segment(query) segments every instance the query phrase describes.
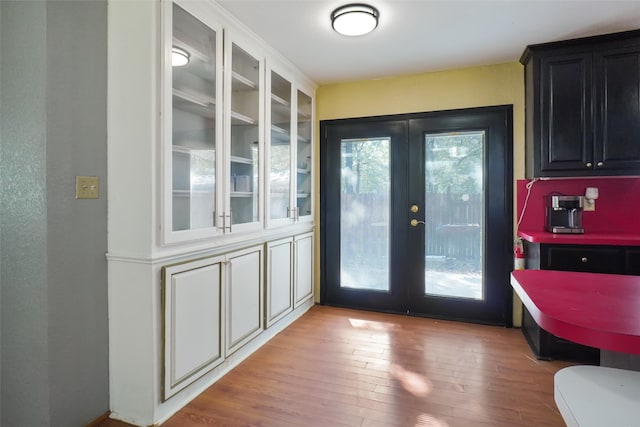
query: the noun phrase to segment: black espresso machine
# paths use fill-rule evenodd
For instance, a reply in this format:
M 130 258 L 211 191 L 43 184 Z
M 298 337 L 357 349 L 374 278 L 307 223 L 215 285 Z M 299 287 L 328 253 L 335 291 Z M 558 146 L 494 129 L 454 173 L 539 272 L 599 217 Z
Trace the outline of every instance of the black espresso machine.
M 584 233 L 582 226 L 583 196 L 550 195 L 546 197 L 546 230 L 553 233 Z

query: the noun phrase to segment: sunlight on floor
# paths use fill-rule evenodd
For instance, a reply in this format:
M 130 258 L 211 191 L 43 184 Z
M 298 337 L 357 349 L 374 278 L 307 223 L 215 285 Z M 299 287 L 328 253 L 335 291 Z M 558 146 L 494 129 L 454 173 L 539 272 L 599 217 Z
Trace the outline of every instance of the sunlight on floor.
M 423 375 L 413 372 L 407 370 L 401 366 L 396 364 L 391 364 L 390 369 L 390 373 L 393 378 L 399 381 L 405 390 L 417 397 L 424 397 L 431 392 L 432 388 L 431 383 Z
M 395 328 L 397 326 L 391 323 L 386 323 L 374 321 L 369 321 L 360 319 L 356 319 L 350 318 L 349 321 L 352 327 L 362 329 L 366 329 L 380 331 L 387 331 Z
M 449 424 L 430 415 L 426 414 L 421 414 L 418 418 L 415 427 L 449 427 Z

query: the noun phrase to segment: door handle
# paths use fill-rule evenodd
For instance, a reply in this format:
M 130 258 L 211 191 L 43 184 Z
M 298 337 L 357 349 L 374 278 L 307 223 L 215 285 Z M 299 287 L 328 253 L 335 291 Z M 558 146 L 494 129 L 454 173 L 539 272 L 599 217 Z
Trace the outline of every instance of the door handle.
M 419 224 L 426 224 L 425 221 L 417 220 L 418 219 L 413 219 L 410 221 L 410 225 L 413 227 L 415 227 Z

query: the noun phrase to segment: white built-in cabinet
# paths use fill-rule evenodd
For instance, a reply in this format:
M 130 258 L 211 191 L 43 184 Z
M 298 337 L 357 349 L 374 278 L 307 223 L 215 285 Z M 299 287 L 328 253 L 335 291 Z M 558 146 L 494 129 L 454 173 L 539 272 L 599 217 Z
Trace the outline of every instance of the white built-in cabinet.
M 313 279 L 313 266 L 314 254 L 313 250 L 314 246 L 313 233 L 308 233 L 301 235 L 294 237 L 294 309 L 313 298 L 313 292 L 314 288 Z
M 195 261 L 167 266 L 162 269 L 163 325 L 164 336 L 163 351 L 164 362 L 163 383 L 163 400 L 168 398 L 223 361 L 224 354 L 222 320 L 225 274 L 225 257 L 212 257 Z
M 263 325 L 263 245 L 225 254 L 162 267 L 163 333 L 163 401 L 169 398 L 215 367 L 262 331 Z
M 226 255 L 226 271 L 228 275 L 226 299 L 226 325 L 225 354 L 229 356 L 261 332 L 263 328 L 263 280 L 264 276 L 263 261 L 263 245 Z
M 164 50 L 164 95 L 163 102 L 165 114 L 163 139 L 164 147 L 164 241 L 168 243 L 261 229 L 263 225 L 264 149 L 264 54 L 240 32 L 226 29 L 210 14 L 198 13 L 203 3 L 186 2 L 164 3 L 165 27 L 172 30 L 165 33 Z M 177 53 L 189 58 L 185 64 L 177 65 L 171 61 Z
M 260 52 L 252 48 L 250 42 L 245 40 L 239 32 L 227 31 L 225 41 L 226 75 L 225 86 L 225 113 L 227 150 L 229 154 L 228 161 L 224 163 L 228 170 L 225 176 L 227 180 L 228 202 L 225 212 L 229 226 L 228 231 L 243 231 L 263 228 L 263 199 L 264 175 L 263 171 L 264 155 L 264 61 Z
M 143 1 L 127 2 L 109 0 L 108 14 L 109 120 L 108 144 L 109 254 L 110 392 L 111 417 L 137 425 L 157 425 L 166 419 L 313 306 L 314 100 L 315 85 L 285 59 L 212 0 Z M 182 65 L 172 63 L 173 53 L 184 59 Z
M 266 296 L 265 300 L 266 306 L 266 326 L 268 327 L 289 313 L 293 310 L 293 291 L 294 277 L 293 266 L 294 260 L 292 259 L 293 249 L 293 237 L 270 242 L 267 245 L 267 269 L 268 273 L 266 287 Z
M 198 14 L 201 3 L 164 3 L 165 27 L 172 30 L 165 34 L 164 89 L 163 175 L 164 197 L 163 242 L 171 243 L 289 225 L 300 220 L 312 222 L 313 157 L 312 136 L 313 88 L 307 83 L 295 78 L 294 73 L 274 59 L 268 60 L 252 40 L 240 31 L 226 28 L 209 14 Z M 188 63 L 177 66 L 170 59 L 176 54 L 188 56 Z
M 271 227 L 288 224 L 301 219 L 311 222 L 312 208 L 312 168 L 311 124 L 312 112 L 312 99 L 309 89 L 296 84 L 294 79 L 276 66 L 270 63 L 267 69 L 268 104 L 267 115 L 268 130 L 266 134 L 267 159 L 266 172 L 268 177 L 267 184 L 267 225 Z
M 265 302 L 266 306 L 266 313 L 265 326 L 269 327 L 295 309 L 313 297 L 313 232 L 269 242 L 267 246 L 267 277 Z
M 165 242 L 213 236 L 223 233 L 228 205 L 225 199 L 224 175 L 223 82 L 223 34 L 222 25 L 212 18 L 198 19 L 193 14 L 195 10 L 187 10 L 175 3 L 163 3 L 163 17 L 165 28 L 170 29 L 164 37 L 163 92 L 163 173 L 164 197 L 163 236 Z M 175 54 L 188 58 L 188 63 L 174 66 L 172 59 Z

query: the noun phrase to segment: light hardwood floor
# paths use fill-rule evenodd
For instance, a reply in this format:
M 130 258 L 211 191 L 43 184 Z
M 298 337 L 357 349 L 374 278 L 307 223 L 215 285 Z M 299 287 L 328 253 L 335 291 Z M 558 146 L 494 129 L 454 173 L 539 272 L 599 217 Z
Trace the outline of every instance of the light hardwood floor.
M 274 338 L 239 366 L 216 383 L 165 423 L 164 427 L 240 426 L 409 426 L 413 427 L 524 426 L 565 426 L 553 400 L 553 373 L 571 363 L 535 361 L 520 330 L 319 306 L 315 306 L 299 320 Z M 121 427 L 127 425 L 105 420 L 100 427 Z

